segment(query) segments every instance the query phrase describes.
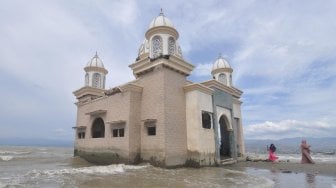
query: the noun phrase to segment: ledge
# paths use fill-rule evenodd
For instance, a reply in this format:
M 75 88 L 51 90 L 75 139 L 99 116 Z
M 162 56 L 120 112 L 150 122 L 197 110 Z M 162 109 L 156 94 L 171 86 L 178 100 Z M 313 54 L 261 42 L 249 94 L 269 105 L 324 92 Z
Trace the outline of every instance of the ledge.
M 214 93 L 214 90 L 210 88 L 198 83 L 193 83 L 195 84 L 190 84 L 186 86 L 183 87 L 183 88 L 186 93 L 191 91 L 195 91 L 196 90 L 202 92 L 206 94 L 211 95 Z
M 84 126 L 75 127 L 77 126 L 71 128 L 74 129 L 86 129 L 88 127 Z
M 116 121 L 106 122 L 106 124 L 115 125 L 125 123 L 126 125 L 126 121 L 124 120 L 118 120 Z
M 230 87 L 225 85 L 221 83 L 216 80 L 210 80 L 208 81 L 202 82 L 201 84 L 211 88 L 213 87 L 226 92 L 238 98 L 239 99 L 243 92 L 240 90 L 234 87 Z
M 100 114 L 104 114 L 108 111 L 106 110 L 97 110 L 90 112 L 84 114 L 88 115 L 92 115 L 91 116 Z

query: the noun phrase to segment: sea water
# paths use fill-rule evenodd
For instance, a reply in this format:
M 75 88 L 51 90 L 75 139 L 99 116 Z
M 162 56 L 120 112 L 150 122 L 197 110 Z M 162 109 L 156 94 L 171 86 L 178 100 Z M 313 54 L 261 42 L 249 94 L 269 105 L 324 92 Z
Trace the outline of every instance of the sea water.
M 317 163 L 325 163 L 336 164 L 336 156 L 335 154 L 331 155 L 320 153 L 312 153 L 311 156 L 313 160 Z M 301 152 L 300 154 L 296 153 L 288 153 L 284 154 L 282 153 L 276 153 L 277 157 L 279 157 L 279 160 L 284 161 L 286 161 L 296 163 L 300 163 L 301 161 Z M 248 152 L 246 155 L 253 159 L 268 159 L 268 154 L 266 153 L 262 153 Z
M 279 185 L 271 174 L 265 170 L 249 169 L 242 171 L 229 170 L 224 167 L 209 167 L 197 169 L 191 168 L 167 169 L 157 168 L 148 164 L 132 165 L 119 164 L 103 166 L 99 166 L 93 165 L 77 157 L 73 157 L 73 148 L 32 147 L 4 146 L 0 146 L 0 188 L 21 187 L 144 187 L 148 188 L 155 187 L 250 187 L 279 187 Z M 328 186 L 332 187 L 333 177 L 325 177 Z M 318 184 L 319 188 L 325 184 Z M 278 178 L 289 178 L 282 176 Z

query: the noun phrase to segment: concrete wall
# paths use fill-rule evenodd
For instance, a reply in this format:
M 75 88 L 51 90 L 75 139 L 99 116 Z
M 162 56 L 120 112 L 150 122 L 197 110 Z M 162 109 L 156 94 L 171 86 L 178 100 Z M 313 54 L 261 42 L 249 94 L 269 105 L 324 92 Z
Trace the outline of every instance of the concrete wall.
M 183 165 L 186 160 L 187 141 L 186 134 L 187 136 L 186 127 L 186 105 L 185 96 L 183 88 L 186 84 L 186 76 L 167 68 L 163 68 L 164 78 L 164 105 L 165 115 L 164 119 L 165 125 L 165 141 L 166 165 L 169 166 Z
M 142 92 L 131 92 L 130 102 L 129 125 L 130 128 L 129 133 L 129 144 L 129 151 L 130 151 L 129 155 L 130 159 L 134 159 L 136 163 L 141 157 L 140 152 L 141 154 L 141 125 L 142 127 L 141 118 L 141 104 Z
M 141 131 L 141 159 L 149 161 L 155 165 L 164 166 L 173 166 L 184 165 L 186 158 L 186 140 L 185 105 L 185 98 L 183 88 L 186 84 L 186 80 L 185 76 L 161 65 L 157 65 L 153 71 L 149 72 L 145 75 L 138 78 L 136 82 L 139 85 L 143 87 L 141 106 L 141 120 L 144 121 L 148 119 L 156 120 L 156 136 L 147 136 L 147 128 L 142 122 Z M 167 61 L 160 59 L 156 61 Z
M 164 109 L 164 79 L 163 68 L 157 67 L 154 71 L 150 72 L 143 76 L 138 78 L 136 82 L 137 84 L 142 86 L 143 88 L 141 103 L 141 121 L 140 125 L 141 141 L 141 159 L 152 162 L 155 165 L 164 165 L 165 157 L 165 131 L 164 124 L 165 126 Z M 144 124 L 146 119 L 151 119 L 156 120 L 156 136 L 149 136 L 147 133 L 147 128 Z
M 186 112 L 187 134 L 187 147 L 188 151 L 187 156 L 191 163 L 194 163 L 189 165 L 196 165 L 202 166 L 207 165 L 211 165 L 215 164 L 216 159 L 215 154 L 215 143 L 214 126 L 212 122 L 211 129 L 206 129 L 202 127 L 202 111 L 207 111 L 205 112 L 213 113 L 212 100 L 212 96 L 197 90 L 193 90 L 195 91 L 190 91 L 186 93 Z
M 237 129 L 234 122 L 233 111 L 233 103 L 234 99 L 233 96 L 225 92 L 218 89 L 214 88 L 215 92 L 214 93 L 214 105 L 216 106 L 216 110 L 217 120 L 215 123 L 218 129 L 218 147 L 220 146 L 221 136 L 221 131 L 219 121 L 221 116 L 223 115 L 227 118 L 229 126 L 229 130 L 232 131 L 229 138 L 230 142 L 230 147 L 231 155 L 232 159 L 237 157 Z M 218 151 L 221 148 L 217 148 Z
M 234 99 L 233 104 L 233 116 L 235 120 L 236 130 L 237 128 L 236 136 L 237 134 L 237 142 L 238 152 L 238 156 L 242 156 L 241 157 L 245 155 L 245 148 L 243 132 L 242 120 L 241 107 L 241 102 L 237 100 L 239 99 Z
M 122 162 L 131 163 L 135 162 L 135 158 L 139 150 L 139 146 L 135 143 L 130 141 L 130 137 L 136 134 L 132 131 L 139 123 L 139 119 L 136 115 L 130 119 L 131 114 L 138 113 L 138 104 L 134 103 L 131 105 L 130 101 L 137 100 L 138 94 L 132 94 L 132 92 L 123 92 L 107 97 L 103 97 L 89 102 L 85 104 L 78 105 L 77 118 L 77 127 L 86 126 L 85 139 L 75 139 L 75 151 L 76 153 L 89 161 L 99 163 L 113 163 Z M 105 124 L 105 134 L 104 138 L 92 138 L 91 130 L 93 121 L 98 117 L 102 118 Z M 112 137 L 111 125 L 106 122 L 120 121 L 121 120 L 126 122 L 125 127 L 124 137 Z M 108 112 L 94 115 L 87 114 L 98 110 L 105 110 Z M 139 140 L 139 137 L 134 139 Z

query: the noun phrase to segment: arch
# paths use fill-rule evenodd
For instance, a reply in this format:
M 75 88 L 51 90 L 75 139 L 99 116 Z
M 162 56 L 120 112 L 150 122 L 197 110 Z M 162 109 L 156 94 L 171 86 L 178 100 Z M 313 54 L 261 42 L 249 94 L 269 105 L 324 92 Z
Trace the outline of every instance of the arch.
M 100 88 L 101 84 L 101 75 L 99 73 L 95 73 L 93 74 L 92 85 L 93 87 Z
M 171 54 L 169 55 L 174 54 L 175 54 L 175 47 L 176 49 L 175 44 L 175 39 L 173 37 L 169 37 L 168 42 L 168 54 Z
M 85 86 L 88 86 L 89 84 L 89 74 L 87 72 L 85 75 Z
M 154 36 L 152 39 L 152 56 L 155 58 L 161 55 L 159 54 L 162 54 L 162 38 L 159 36 Z
M 225 74 L 224 73 L 220 73 L 222 74 L 219 74 L 218 79 L 218 81 L 226 85 L 227 83 L 227 79 Z
M 99 117 L 95 119 L 92 125 L 91 131 L 92 135 L 92 138 L 104 138 L 105 134 L 105 127 L 103 119 Z
M 221 138 L 220 143 L 220 154 L 221 158 L 226 158 L 231 157 L 231 133 L 233 132 L 229 131 L 229 122 L 226 116 L 225 115 L 221 115 L 219 120 L 220 130 L 220 134 Z

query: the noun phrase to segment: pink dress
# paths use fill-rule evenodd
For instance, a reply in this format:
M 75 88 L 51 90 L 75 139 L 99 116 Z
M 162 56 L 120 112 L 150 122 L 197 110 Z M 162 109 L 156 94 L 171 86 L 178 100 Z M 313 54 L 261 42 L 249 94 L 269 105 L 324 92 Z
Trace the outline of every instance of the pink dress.
M 270 149 L 269 152 L 269 160 L 273 162 L 277 160 L 278 158 L 275 154 L 275 152 L 272 152 Z

